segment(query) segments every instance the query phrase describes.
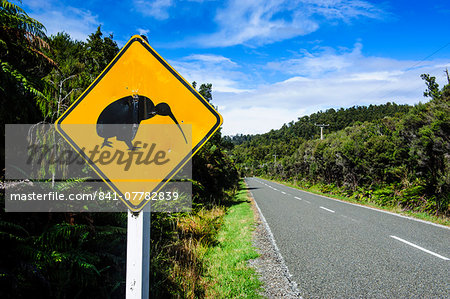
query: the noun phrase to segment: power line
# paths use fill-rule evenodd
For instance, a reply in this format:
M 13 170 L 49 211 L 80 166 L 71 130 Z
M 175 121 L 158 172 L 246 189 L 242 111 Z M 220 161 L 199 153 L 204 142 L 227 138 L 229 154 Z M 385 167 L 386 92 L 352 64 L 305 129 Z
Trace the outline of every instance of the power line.
M 424 61 L 435 55 L 435 54 L 439 52 L 445 48 L 450 45 L 450 42 L 449 42 L 437 50 L 435 51 L 431 54 L 421 60 L 412 66 L 406 69 L 405 72 L 412 70 L 412 69 Z
M 432 53 L 422 59 L 411 66 L 405 69 L 404 68 L 404 72 L 408 72 L 412 70 L 423 62 L 436 54 L 442 50 L 450 45 L 450 42 L 447 43 L 436 50 Z M 368 97 L 376 91 L 388 84 L 388 82 L 384 82 L 383 84 L 376 88 L 375 88 L 365 95 L 364 97 Z M 389 92 L 382 96 L 381 98 L 384 98 L 390 95 L 396 91 L 399 89 L 397 89 Z

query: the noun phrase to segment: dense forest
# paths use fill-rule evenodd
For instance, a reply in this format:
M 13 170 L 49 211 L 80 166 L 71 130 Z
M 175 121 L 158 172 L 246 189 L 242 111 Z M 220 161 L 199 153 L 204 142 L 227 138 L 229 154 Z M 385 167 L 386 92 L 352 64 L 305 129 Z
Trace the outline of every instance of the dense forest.
M 0 298 L 123 298 L 125 289 L 126 231 L 127 213 L 5 213 L 4 192 L 1 192 L 0 231 Z M 85 89 L 100 73 L 119 51 L 113 36 L 104 36 L 100 27 L 84 41 L 73 40 L 69 34 L 61 33 L 51 36 L 46 36 L 44 25 L 29 16 L 21 7 L 3 0 L 0 7 L 0 95 L 2 124 L 37 123 L 53 123 L 61 114 Z M 177 225 L 185 214 L 174 214 L 152 213 L 151 266 L 151 295 L 160 297 L 181 296 L 190 290 L 182 284 L 184 267 L 192 261 L 176 253 L 187 234 L 181 236 Z M 218 131 L 193 159 L 193 215 L 210 205 L 223 202 L 238 185 L 238 171 L 226 152 L 227 144 Z M 200 84 L 199 91 L 208 101 L 212 100 L 212 84 Z M 3 164 L 5 156 L 3 143 L 1 158 Z M 1 188 L 4 189 L 4 163 Z M 3 137 L 6 128 L 2 125 Z M 186 252 L 191 259 L 196 257 Z
M 299 118 L 298 122 L 291 122 L 280 129 L 256 136 L 242 135 L 230 137 L 226 140 L 238 145 L 233 149 L 233 156 L 242 175 L 254 175 L 290 181 L 306 188 L 316 183 L 323 192 L 342 194 L 363 201 L 368 201 L 387 206 L 399 205 L 403 208 L 432 213 L 450 215 L 450 79 L 446 70 L 448 82 L 442 89 L 436 82 L 436 78 L 427 74 L 422 75 L 426 88 L 424 95 L 430 99 L 426 104 L 420 103 L 414 106 L 390 104 L 334 110 L 332 109 Z M 325 138 L 320 140 L 320 129 L 314 124 L 330 124 L 324 128 Z
M 336 110 L 332 108 L 324 112 L 320 111 L 307 116 L 300 117 L 297 122 L 292 121 L 288 124 L 284 124 L 279 130 L 272 130 L 266 134 L 250 135 L 239 134 L 234 136 L 225 136 L 226 140 L 236 145 L 255 140 L 256 143 L 261 143 L 268 137 L 271 139 L 277 139 L 284 142 L 289 142 L 296 138 L 301 138 L 305 140 L 316 138 L 319 131 L 316 124 L 327 124 L 326 132 L 336 132 L 354 124 L 354 123 L 367 121 L 372 122 L 383 118 L 387 116 L 398 116 L 409 111 L 412 106 L 406 105 L 399 105 L 389 102 L 383 105 L 358 106 L 354 106 L 346 109 L 342 108 Z

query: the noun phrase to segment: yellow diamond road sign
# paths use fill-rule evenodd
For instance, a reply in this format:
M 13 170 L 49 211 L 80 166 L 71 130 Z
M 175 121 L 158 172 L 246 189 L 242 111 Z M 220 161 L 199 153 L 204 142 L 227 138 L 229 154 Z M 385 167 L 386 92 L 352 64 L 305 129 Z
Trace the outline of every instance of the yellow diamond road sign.
M 139 36 L 133 36 L 106 68 L 87 89 L 65 112 L 55 123 L 56 129 L 84 159 L 129 208 L 133 211 L 140 211 L 149 201 L 142 198 L 131 198 L 124 195 L 134 192 L 158 192 L 172 178 L 176 175 L 191 158 L 219 128 L 222 123 L 221 115 L 144 40 Z M 97 159 L 91 158 L 97 153 Z

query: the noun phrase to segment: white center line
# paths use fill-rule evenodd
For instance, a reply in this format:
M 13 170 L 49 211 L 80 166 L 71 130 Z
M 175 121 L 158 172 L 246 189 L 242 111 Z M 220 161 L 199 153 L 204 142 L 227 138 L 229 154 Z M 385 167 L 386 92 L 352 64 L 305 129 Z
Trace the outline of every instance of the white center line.
M 286 192 L 281 191 L 282 194 L 286 194 Z
M 391 235 L 389 236 L 395 239 L 411 246 L 421 250 L 425 252 L 440 258 L 444 260 L 450 260 L 449 258 L 445 257 L 431 251 L 421 247 L 412 243 L 395 236 Z
M 296 199 L 301 200 L 303 200 L 301 198 L 294 196 Z
M 330 212 L 333 213 L 335 213 L 335 211 L 328 209 L 324 207 L 320 206 L 320 208 Z

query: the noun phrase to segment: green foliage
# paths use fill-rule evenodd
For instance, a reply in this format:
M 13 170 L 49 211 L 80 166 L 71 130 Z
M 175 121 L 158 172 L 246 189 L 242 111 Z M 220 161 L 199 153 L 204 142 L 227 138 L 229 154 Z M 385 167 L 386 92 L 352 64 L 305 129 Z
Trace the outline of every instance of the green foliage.
M 41 38 L 45 37 L 44 27 L 41 23 L 34 19 L 30 18 L 22 8 L 15 4 L 5 0 L 2 0 L 0 6 L 0 18 L 3 29 L 15 29 Z
M 118 52 L 119 49 L 116 43 L 113 39 L 113 35 L 112 34 L 107 37 L 103 37 L 103 33 L 101 31 L 101 27 L 99 26 L 96 32 L 90 35 L 84 45 L 84 52 L 83 58 L 86 63 L 86 73 L 90 78 L 92 82 L 105 68 L 112 60 Z
M 256 298 L 263 298 L 260 294 L 262 284 L 258 279 L 254 269 L 248 267 L 248 261 L 259 256 L 252 244 L 252 236 L 254 228 L 254 215 L 248 198 L 246 189 L 241 189 L 236 196 L 236 202 L 228 209 L 217 237 L 220 242 L 215 246 L 210 247 L 205 256 L 205 262 L 208 266 L 204 276 L 210 286 L 207 291 L 206 298 L 235 298 L 239 297 Z
M 9 214 L 2 210 L 0 214 L 0 238 L 2 242 L 0 268 L 0 298 L 16 298 L 38 296 L 45 298 L 123 298 L 125 289 L 126 225 L 126 214 L 114 213 L 74 213 Z M 53 64 L 43 72 L 31 73 L 27 69 L 39 68 L 31 60 L 21 65 L 9 60 L 2 60 L 13 56 L 0 56 L 2 67 L 0 74 L 2 99 L 9 98 L 14 109 L 21 110 L 22 114 L 14 110 L 6 111 L 4 122 L 21 122 L 54 121 L 100 73 L 119 51 L 111 36 L 104 37 L 99 27 L 85 42 L 73 41 L 68 34 L 60 33 L 47 39 L 49 47 L 39 54 Z M 197 216 L 202 214 L 196 209 L 212 206 L 214 202 L 222 202 L 230 190 L 237 187 L 238 173 L 227 152 L 230 147 L 218 131 L 194 158 L 193 193 Z M 189 256 L 188 263 L 181 263 L 186 271 L 203 270 L 202 261 L 189 254 L 185 256 L 176 250 L 184 248 L 176 228 L 170 225 L 183 215 L 154 215 L 152 222 L 152 285 L 157 294 L 183 294 L 186 286 L 182 278 L 185 273 L 173 271 L 173 267 L 181 264 L 170 261 Z M 216 217 L 209 221 L 206 216 L 203 227 L 207 230 L 195 232 L 202 236 L 202 242 L 210 242 L 217 229 Z M 54 144 L 55 136 L 34 131 L 32 135 L 45 145 Z M 74 179 L 55 184 L 54 188 L 79 189 L 80 179 Z M 212 84 L 201 84 L 200 91 L 209 102 L 212 98 Z M 60 172 L 64 175 L 67 170 L 49 167 L 36 170 L 42 174 Z M 13 48 L 15 41 L 2 39 L 0 47 Z M 18 56 L 28 55 L 25 48 L 15 47 Z M 29 106 L 33 113 L 26 112 Z M 173 251 L 166 251 L 168 245 Z M 195 290 L 199 295 L 203 290 Z M 3 198 L 0 204 L 4 206 Z M 177 273 L 175 277 L 169 276 Z
M 427 90 L 423 93 L 424 97 L 429 97 L 432 99 L 437 99 L 441 98 L 442 95 L 435 77 L 428 74 L 422 74 L 421 77 L 425 82 L 427 86 Z
M 52 122 L 57 119 L 64 110 L 68 108 L 71 103 L 76 100 L 89 85 L 101 72 L 114 57 L 118 53 L 119 49 L 112 36 L 104 37 L 99 26 L 96 32 L 90 35 L 86 42 L 74 41 L 67 33 L 59 33 L 49 39 L 50 50 L 46 54 L 58 63 L 58 67 L 52 69 L 51 71 L 44 79 L 47 84 L 46 93 L 51 100 L 41 103 L 40 108 L 45 118 Z
M 212 98 L 212 84 L 210 83 L 206 84 L 201 84 L 199 89 L 199 93 L 209 102 L 211 102 Z
M 211 138 L 203 148 L 193 157 L 192 164 L 192 175 L 194 182 L 193 187 L 194 189 L 195 201 L 204 203 L 213 202 L 219 203 L 226 191 L 237 187 L 239 176 L 233 161 L 228 154 L 230 148 L 229 143 L 222 138 L 220 128 Z M 199 92 L 204 98 L 211 100 L 212 90 L 212 84 L 201 84 Z
M 58 213 L 48 214 L 40 213 L 6 214 L 3 210 L 0 214 L 0 237 L 2 244 L 0 251 L 2 258 L 0 262 L 0 293 L 2 298 L 24 298 L 29 297 L 50 298 L 68 298 L 85 297 L 108 298 L 112 296 L 123 297 L 123 289 L 117 288 L 124 283 L 124 278 L 126 226 L 126 216 L 121 218 L 114 214 L 105 215 L 106 213 L 97 218 L 95 214 L 84 213 L 79 215 L 71 213 Z M 106 220 L 110 225 L 102 224 Z
M 43 115 L 48 121 L 52 122 L 57 119 L 62 112 L 80 95 L 87 83 L 83 81 L 80 75 L 86 66 L 80 58 L 83 52 L 83 43 L 78 41 L 73 41 L 67 33 L 59 33 L 49 39 L 50 49 L 47 55 L 57 62 L 58 66 L 52 69 L 51 71 L 44 79 L 47 84 L 45 92 L 51 100 L 40 103 L 40 109 Z
M 387 206 L 399 205 L 405 209 L 424 211 L 431 213 L 450 214 L 450 161 L 449 157 L 450 147 L 450 101 L 449 84 L 440 90 L 433 76 L 421 75 L 428 87 L 424 95 L 432 98 L 427 104 L 418 104 L 413 107 L 390 104 L 337 110 L 329 110 L 301 118 L 298 122 L 283 126 L 280 130 L 254 136 L 236 147 L 233 152 L 240 172 L 245 175 L 262 175 L 283 180 L 293 180 L 302 185 L 319 184 L 323 192 L 346 194 L 360 201 L 370 201 Z M 318 140 L 318 133 L 310 133 L 315 123 L 330 123 L 330 131 L 324 140 Z M 277 155 L 276 164 L 273 155 Z
M 210 139 L 195 155 L 192 162 L 193 210 L 192 215 L 170 215 L 158 213 L 152 213 L 151 268 L 151 288 L 153 296 L 162 298 L 169 297 L 187 297 L 191 298 L 204 296 L 206 286 L 202 283 L 202 277 L 205 267 L 203 257 L 208 247 L 214 244 L 217 231 L 220 225 L 224 210 L 216 206 L 226 204 L 231 195 L 238 187 L 239 177 L 236 167 L 230 156 L 230 144 L 223 139 L 219 129 Z M 211 99 L 212 91 L 212 84 L 201 84 L 199 93 L 206 98 Z
M 0 213 L 0 255 L 0 298 L 123 298 L 125 290 L 126 213 L 5 213 L 3 207 Z M 23 123 L 54 122 L 103 70 L 119 51 L 112 35 L 104 37 L 100 27 L 84 42 L 73 40 L 67 33 L 59 33 L 48 38 L 43 25 L 30 17 L 18 5 L 2 0 L 0 10 L 0 102 L 2 109 L 0 113 L 3 123 Z M 237 186 L 239 177 L 235 166 L 229 155 L 232 145 L 223 139 L 219 130 L 196 155 L 193 162 L 193 194 L 195 213 L 189 217 L 201 225 L 189 236 L 195 239 L 200 236 L 199 244 L 213 243 L 221 215 L 208 216 L 201 211 L 223 201 Z M 195 279 L 203 269 L 202 260 L 187 249 L 184 237 L 180 237 L 180 228 L 174 225 L 183 215 L 154 214 L 152 221 L 152 294 L 175 295 L 185 294 L 189 288 L 182 276 L 188 271 L 194 273 L 191 280 L 195 285 Z M 52 188 L 77 189 L 83 179 L 74 179 L 55 184 Z M 44 134 L 34 131 L 33 138 L 39 138 L 44 146 L 56 143 L 54 134 Z M 200 84 L 200 92 L 208 102 L 212 101 L 212 84 Z M 66 174 L 67 170 L 51 167 L 38 169 L 41 175 L 59 172 Z M 0 206 L 4 207 L 4 192 L 0 196 Z M 205 289 L 195 289 L 193 294 L 202 294 Z
M 46 41 L 45 30 L 44 26 L 36 20 L 28 16 L 24 10 L 17 5 L 7 1 L 2 0 L 0 7 L 0 61 L 1 65 L 0 72 L 0 104 L 2 108 L 0 113 L 3 123 L 27 123 L 27 121 L 37 121 L 39 118 L 39 112 L 37 108 L 36 102 L 48 100 L 43 92 L 45 84 L 42 80 L 43 76 L 50 70 L 54 62 L 41 52 L 49 46 Z
M 31 297 L 56 298 L 123 298 L 125 290 L 126 225 L 126 213 L 5 213 L 3 208 L 0 212 L 0 255 L 0 298 L 27 298 Z M 0 9 L 0 96 L 2 108 L 0 115 L 4 123 L 16 123 L 53 122 L 101 72 L 119 51 L 112 35 L 104 37 L 100 27 L 84 42 L 73 40 L 68 34 L 60 33 L 49 38 L 45 36 L 43 25 L 31 18 L 18 6 L 3 0 Z M 238 174 L 233 163 L 227 154 L 230 144 L 225 143 L 218 131 L 198 154 L 194 161 L 193 197 L 195 201 L 196 212 L 192 217 L 200 216 L 203 230 L 193 231 L 202 236 L 201 242 L 210 242 L 218 227 L 217 216 L 210 219 L 200 212 L 203 207 L 211 207 L 213 202 L 223 201 L 230 189 L 236 188 Z M 183 215 L 155 214 L 152 220 L 152 274 L 152 285 L 158 294 L 183 294 L 184 286 L 183 279 L 184 271 L 176 272 L 173 267 L 181 263 L 167 262 L 188 257 L 182 268 L 187 271 L 202 269 L 202 261 L 189 254 L 185 255 L 176 250 L 184 248 L 177 228 L 170 225 Z M 55 143 L 55 135 L 33 132 L 33 136 L 46 145 Z M 54 188 L 79 189 L 80 178 L 56 184 Z M 202 84 L 199 90 L 208 101 L 212 101 L 212 84 Z M 42 172 L 60 172 L 64 175 L 65 169 L 50 168 L 36 170 Z M 171 273 L 178 273 L 168 284 L 167 280 Z M 4 207 L 4 194 L 1 194 L 0 206 Z M 167 252 L 168 245 L 172 250 Z
M 346 109 L 342 108 L 336 110 L 332 108 L 325 111 L 321 111 L 299 118 L 297 122 L 292 122 L 285 124 L 278 130 L 272 130 L 268 133 L 256 135 L 238 135 L 226 138 L 236 145 L 245 143 L 249 145 L 256 144 L 260 145 L 262 144 L 274 146 L 273 141 L 276 140 L 279 142 L 288 143 L 302 142 L 299 138 L 308 140 L 320 137 L 320 131 L 314 124 L 329 124 L 330 126 L 325 128 L 324 132 L 326 134 L 344 129 L 357 123 L 367 121 L 372 122 L 376 122 L 381 120 L 387 116 L 393 117 L 402 115 L 408 112 L 411 107 L 407 105 L 399 105 L 389 102 L 382 105 L 354 106 Z

